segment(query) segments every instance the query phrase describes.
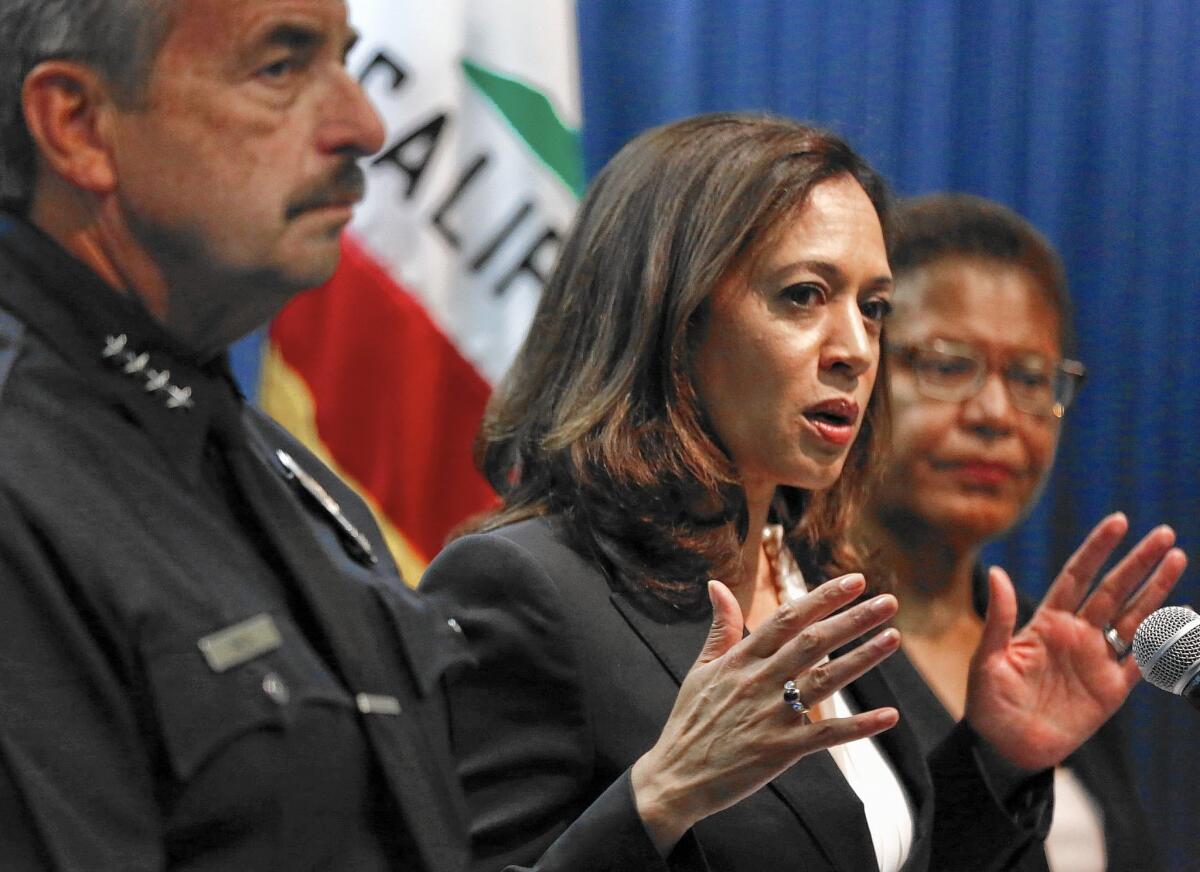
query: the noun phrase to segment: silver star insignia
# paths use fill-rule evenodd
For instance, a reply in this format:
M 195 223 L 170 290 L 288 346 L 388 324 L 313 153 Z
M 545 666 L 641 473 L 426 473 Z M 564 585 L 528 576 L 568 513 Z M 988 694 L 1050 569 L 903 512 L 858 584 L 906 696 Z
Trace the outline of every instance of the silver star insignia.
M 166 401 L 166 405 L 168 409 L 182 408 L 187 409 L 193 407 L 195 402 L 191 399 L 192 391 L 191 387 L 179 387 L 171 384 L 167 389 L 168 396 Z
M 156 371 L 151 369 L 146 370 L 147 380 L 145 390 L 150 393 L 160 391 L 168 385 L 170 380 L 170 374 L 169 370 Z
M 128 341 L 126 334 L 120 334 L 115 337 L 110 335 L 105 337 L 105 346 L 102 352 L 103 358 L 110 359 L 120 354 L 125 348 Z
M 139 373 L 145 368 L 149 361 L 149 354 L 144 352 L 129 359 L 123 368 L 124 373 L 132 375 Z

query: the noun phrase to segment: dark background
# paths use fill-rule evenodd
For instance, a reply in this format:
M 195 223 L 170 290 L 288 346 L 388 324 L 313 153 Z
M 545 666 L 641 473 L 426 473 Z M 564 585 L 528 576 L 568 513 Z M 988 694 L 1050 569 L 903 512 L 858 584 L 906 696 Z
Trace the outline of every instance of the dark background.
M 626 139 L 648 126 L 696 112 L 761 108 L 830 127 L 847 137 L 904 195 L 941 190 L 968 191 L 1002 201 L 1030 219 L 1058 246 L 1065 260 L 1075 301 L 1080 358 L 1089 366 L 1090 379 L 1067 419 L 1054 476 L 1034 513 L 1010 538 L 989 548 L 989 560 L 1003 564 L 1026 590 L 1039 595 L 1089 528 L 1111 509 L 1126 511 L 1136 536 L 1167 520 L 1200 570 L 1200 85 L 1200 3 L 1061 0 L 960 2 L 772 0 L 578 0 L 587 168 L 592 175 Z M 1145 684 L 1132 695 L 1139 786 L 1173 869 L 1200 869 L 1200 712 Z M 1172 601 L 1196 604 L 1198 570 L 1190 568 Z

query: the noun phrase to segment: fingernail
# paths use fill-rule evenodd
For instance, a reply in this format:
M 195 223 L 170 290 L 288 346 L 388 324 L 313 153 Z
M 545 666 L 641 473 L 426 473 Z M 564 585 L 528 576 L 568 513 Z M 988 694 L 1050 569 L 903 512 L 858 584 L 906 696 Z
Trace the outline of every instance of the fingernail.
M 871 603 L 870 608 L 872 612 L 878 614 L 890 611 L 893 602 L 893 598 L 887 594 L 876 597 Z
M 898 643 L 900 635 L 898 631 L 893 628 L 890 628 L 880 633 L 877 638 L 877 644 L 882 648 L 886 648 Z
M 855 574 L 845 577 L 840 583 L 841 590 L 849 591 L 857 589 L 865 583 L 864 577 L 859 574 Z

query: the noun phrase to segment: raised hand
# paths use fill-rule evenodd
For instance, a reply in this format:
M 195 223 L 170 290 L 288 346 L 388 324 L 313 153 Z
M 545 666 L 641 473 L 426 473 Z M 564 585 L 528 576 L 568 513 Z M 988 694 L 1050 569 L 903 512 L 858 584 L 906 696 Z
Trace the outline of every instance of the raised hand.
M 665 855 L 693 824 L 755 792 L 806 754 L 879 733 L 898 722 L 895 708 L 876 709 L 849 717 L 809 723 L 783 702 L 784 683 L 794 679 L 802 701 L 811 707 L 879 663 L 899 647 L 899 631 L 888 629 L 842 657 L 822 662 L 828 653 L 893 617 L 898 607 L 893 595 L 879 596 L 833 615 L 864 592 L 864 577 L 854 574 L 829 581 L 802 598 L 787 603 L 751 635 L 743 638 L 743 617 L 734 595 L 719 581 L 708 582 L 714 614 L 713 625 L 701 653 L 682 684 L 671 714 L 656 744 L 634 764 L 631 774 L 637 809 L 659 851 Z
M 1163 525 L 1150 532 L 1088 593 L 1097 572 L 1127 532 L 1128 522 L 1120 512 L 1102 519 L 1066 563 L 1027 626 L 1013 636 L 1017 610 L 1013 584 L 1004 571 L 995 566 L 989 573 L 990 600 L 981 641 L 971 661 L 965 715 L 975 730 L 1010 761 L 1031 771 L 1057 765 L 1102 725 L 1119 708 L 1140 676 L 1133 658 L 1119 659 L 1103 635 L 1109 625 L 1128 643 L 1141 621 L 1164 601 L 1186 567 L 1186 556 L 1174 544 L 1174 531 Z

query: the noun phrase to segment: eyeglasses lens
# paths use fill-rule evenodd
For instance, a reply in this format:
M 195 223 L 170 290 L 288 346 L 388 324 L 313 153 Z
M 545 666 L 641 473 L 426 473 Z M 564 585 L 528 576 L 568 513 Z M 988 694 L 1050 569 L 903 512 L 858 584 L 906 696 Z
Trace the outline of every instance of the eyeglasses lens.
M 1024 411 L 1038 415 L 1049 415 L 1056 401 L 1056 374 L 1050 362 L 1039 355 L 1027 355 L 1010 363 L 1004 370 L 1005 383 L 1016 406 Z
M 952 401 L 961 400 L 975 392 L 982 384 L 985 371 L 983 361 L 973 356 L 939 348 L 929 348 L 915 347 L 911 353 L 911 364 L 917 379 L 918 387 L 931 398 Z
M 939 340 L 929 346 L 914 346 L 909 351 L 909 360 L 921 392 L 930 398 L 952 402 L 961 401 L 975 395 L 984 386 L 989 366 L 982 353 L 968 344 Z M 1002 371 L 1003 381 L 1015 407 L 1033 415 L 1061 417 L 1073 397 L 1082 375 L 1082 365 L 1068 361 L 1057 365 L 1039 354 L 1025 354 L 1006 364 Z

